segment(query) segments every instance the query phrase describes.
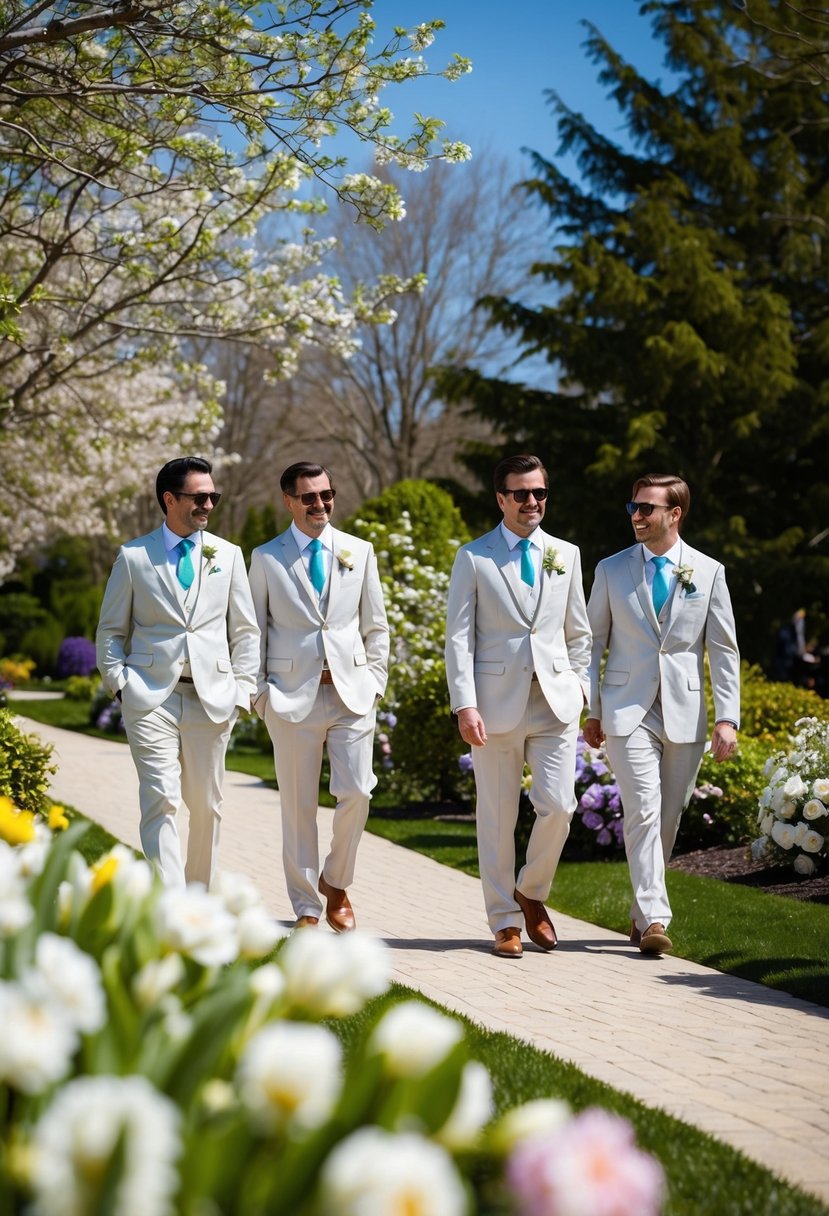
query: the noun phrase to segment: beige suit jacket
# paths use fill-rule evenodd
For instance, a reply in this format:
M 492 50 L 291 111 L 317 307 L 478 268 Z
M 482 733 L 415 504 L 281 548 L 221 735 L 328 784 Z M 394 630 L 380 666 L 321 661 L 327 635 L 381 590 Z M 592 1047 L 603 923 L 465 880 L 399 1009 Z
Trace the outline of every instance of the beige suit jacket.
M 676 585 L 664 610 L 661 627 L 654 610 L 652 596 L 646 581 L 643 548 L 639 543 L 599 563 L 587 610 L 594 637 L 590 668 L 590 716 L 601 720 L 606 735 L 631 735 L 659 695 L 666 737 L 674 743 L 700 742 L 708 735 L 704 688 L 704 656 L 708 652 L 716 720 L 729 720 L 739 725 L 740 699 L 739 656 L 733 612 L 722 564 L 682 542 L 680 563 L 692 569 L 693 592 Z M 600 664 L 606 648 L 609 652 L 603 677 L 600 684 Z
M 388 671 L 389 630 L 374 550 L 369 543 L 332 528 L 334 552 L 329 580 L 322 604 L 311 584 L 301 552 L 290 529 L 253 551 L 249 575 L 255 611 L 261 634 L 257 688 L 257 710 L 263 712 L 259 696 L 266 692 L 274 711 L 289 722 L 300 722 L 311 712 L 318 690 L 324 661 L 329 667 L 337 693 L 351 712 L 362 715 L 370 711 L 385 691 Z
M 476 706 L 489 733 L 505 733 L 515 727 L 526 709 L 533 672 L 554 714 L 565 723 L 579 717 L 586 693 L 590 635 L 582 585 L 579 548 L 541 531 L 539 538 L 543 546 L 557 549 L 564 566 L 564 574 L 541 569 L 541 582 L 534 612 L 529 615 L 517 568 L 500 526 L 460 549 L 453 566 L 448 599 L 445 658 L 452 709 Z
M 215 559 L 201 561 L 199 580 L 189 609 L 185 609 L 177 592 L 175 568 L 168 558 L 161 528 L 121 546 L 106 586 L 97 632 L 97 660 L 104 684 L 113 695 L 120 690 L 124 704 L 139 710 L 150 710 L 162 704 L 178 682 L 186 661 L 203 708 L 213 722 L 228 720 L 235 706 L 247 709 L 254 692 L 259 653 L 259 634 L 240 548 L 206 531 L 202 543 L 216 549 Z

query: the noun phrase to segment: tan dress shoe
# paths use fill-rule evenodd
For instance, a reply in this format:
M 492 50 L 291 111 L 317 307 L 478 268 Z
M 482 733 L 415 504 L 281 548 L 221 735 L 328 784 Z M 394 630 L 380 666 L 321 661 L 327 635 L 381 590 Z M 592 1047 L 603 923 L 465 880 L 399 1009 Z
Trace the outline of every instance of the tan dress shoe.
M 521 940 L 520 929 L 513 927 L 509 927 L 496 932 L 492 952 L 499 957 L 511 959 L 518 959 L 522 957 L 523 951 Z
M 543 901 L 526 898 L 516 887 L 514 897 L 524 915 L 527 934 L 531 941 L 541 949 L 547 951 L 555 949 L 557 945 L 557 936 Z
M 326 921 L 333 931 L 337 933 L 352 931 L 356 926 L 356 919 L 346 891 L 329 885 L 322 874 L 320 876 L 318 886 L 320 892 L 327 899 L 326 916 Z
M 308 915 L 303 915 L 296 920 L 294 927 L 295 930 L 298 929 L 313 927 L 317 927 L 319 922 L 319 917 Z
M 672 941 L 668 936 L 663 925 L 656 921 L 648 927 L 641 936 L 639 947 L 641 952 L 649 954 L 659 954 L 669 952 L 673 949 Z

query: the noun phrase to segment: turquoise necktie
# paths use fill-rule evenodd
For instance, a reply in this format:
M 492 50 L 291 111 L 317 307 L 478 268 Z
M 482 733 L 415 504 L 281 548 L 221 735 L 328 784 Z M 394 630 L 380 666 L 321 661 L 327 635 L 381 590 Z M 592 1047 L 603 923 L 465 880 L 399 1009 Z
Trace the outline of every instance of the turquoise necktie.
M 177 576 L 180 583 L 185 589 L 189 589 L 195 579 L 195 572 L 190 552 L 196 543 L 189 539 L 182 539 L 175 547 L 179 555 L 177 566 Z
M 518 547 L 521 551 L 521 563 L 520 568 L 521 580 L 530 587 L 534 586 L 535 578 L 535 569 L 532 557 L 529 551 L 531 543 L 528 538 L 524 538 L 518 541 Z
M 309 573 L 311 582 L 318 595 L 322 594 L 326 580 L 324 563 L 322 553 L 322 542 L 316 538 L 310 541 L 308 548 L 310 554 Z
M 668 597 L 670 589 L 666 567 L 669 560 L 666 556 L 657 556 L 652 559 L 654 570 L 654 575 L 652 587 L 652 594 L 655 612 L 658 617 Z

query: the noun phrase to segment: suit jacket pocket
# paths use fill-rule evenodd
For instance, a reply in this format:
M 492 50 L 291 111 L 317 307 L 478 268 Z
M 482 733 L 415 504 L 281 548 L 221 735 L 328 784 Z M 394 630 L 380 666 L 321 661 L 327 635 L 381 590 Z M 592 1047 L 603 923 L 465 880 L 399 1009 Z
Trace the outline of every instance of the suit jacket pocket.
M 125 662 L 128 667 L 150 667 L 153 663 L 153 657 L 152 653 L 137 652 L 133 652 L 126 656 Z
M 630 673 L 626 671 L 607 669 L 604 674 L 603 685 L 624 686 L 629 680 Z
M 293 667 L 293 660 L 290 658 L 271 658 L 267 660 L 266 668 L 268 673 L 282 673 L 291 671 Z
M 363 666 L 367 664 L 367 657 L 365 652 L 359 652 L 355 653 L 353 657 L 355 666 Z
M 568 659 L 564 658 L 555 658 L 553 661 L 553 670 L 557 673 L 571 670 L 571 665 Z
M 221 672 L 226 673 L 232 671 L 232 665 L 229 659 L 217 659 L 217 669 Z
M 506 666 L 503 661 L 493 661 L 479 660 L 474 662 L 474 671 L 476 675 L 504 675 Z

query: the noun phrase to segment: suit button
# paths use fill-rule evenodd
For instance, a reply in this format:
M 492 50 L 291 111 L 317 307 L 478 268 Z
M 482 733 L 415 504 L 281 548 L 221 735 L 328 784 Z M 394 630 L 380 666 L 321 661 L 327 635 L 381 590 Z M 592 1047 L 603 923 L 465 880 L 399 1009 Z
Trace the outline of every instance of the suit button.
M 327 623 L 322 626 L 323 631 L 327 631 L 328 629 Z
M 537 632 L 537 630 L 534 626 L 531 630 L 531 634 L 536 634 Z

